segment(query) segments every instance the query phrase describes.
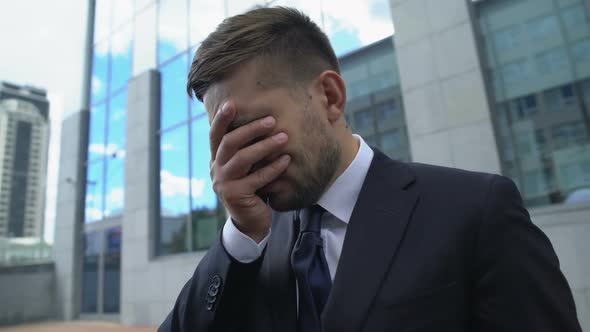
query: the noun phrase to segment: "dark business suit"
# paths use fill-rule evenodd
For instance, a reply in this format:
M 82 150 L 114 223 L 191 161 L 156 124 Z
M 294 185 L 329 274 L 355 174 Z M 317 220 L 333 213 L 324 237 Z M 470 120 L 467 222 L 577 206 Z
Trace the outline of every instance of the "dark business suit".
M 519 331 L 552 331 L 559 332 L 580 331 L 571 291 L 559 268 L 558 260 L 548 239 L 531 221 L 514 184 L 504 177 L 420 164 L 407 164 L 392 160 L 375 149 L 375 154 L 351 217 L 329 299 L 322 316 L 324 331 L 453 331 Z M 250 264 L 240 264 L 227 254 L 220 241 L 213 245 L 181 292 L 173 309 L 158 331 L 270 331 L 295 332 L 296 312 L 295 280 L 291 271 L 289 257 L 296 236 L 291 213 L 274 213 L 271 237 L 261 258 Z

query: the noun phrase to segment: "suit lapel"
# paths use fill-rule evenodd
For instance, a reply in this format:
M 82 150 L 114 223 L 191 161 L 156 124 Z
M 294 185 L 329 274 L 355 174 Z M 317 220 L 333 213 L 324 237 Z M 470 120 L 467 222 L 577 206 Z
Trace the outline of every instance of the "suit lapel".
M 340 259 L 330 295 L 322 316 L 325 331 L 356 331 L 361 329 L 368 312 L 397 251 L 418 198 L 416 191 L 408 187 L 415 179 L 407 166 L 400 162 L 393 161 L 375 149 L 375 154 L 349 222 Z

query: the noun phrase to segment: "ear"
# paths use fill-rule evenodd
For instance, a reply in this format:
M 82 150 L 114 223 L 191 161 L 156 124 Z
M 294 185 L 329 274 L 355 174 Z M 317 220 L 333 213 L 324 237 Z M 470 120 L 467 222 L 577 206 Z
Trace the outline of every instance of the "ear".
M 320 89 L 322 96 L 322 101 L 327 112 L 328 119 L 330 123 L 334 123 L 344 116 L 346 101 L 346 87 L 343 79 L 336 71 L 328 70 L 322 73 L 318 78 L 318 86 Z

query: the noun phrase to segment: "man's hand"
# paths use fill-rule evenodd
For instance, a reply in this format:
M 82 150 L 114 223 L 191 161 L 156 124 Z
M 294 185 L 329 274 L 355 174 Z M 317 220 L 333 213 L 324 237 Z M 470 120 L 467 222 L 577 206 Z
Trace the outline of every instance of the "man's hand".
M 271 208 L 255 192 L 274 180 L 286 170 L 290 162 L 290 156 L 284 154 L 269 164 L 250 173 L 252 166 L 270 155 L 275 154 L 286 144 L 288 138 L 286 134 L 281 132 L 250 145 L 246 145 L 255 140 L 268 135 L 275 129 L 276 120 L 270 116 L 252 121 L 229 132 L 228 129 L 236 114 L 235 105 L 231 102 L 226 102 L 215 116 L 212 122 L 210 132 L 211 162 L 210 168 L 214 191 L 228 210 L 237 228 L 258 243 L 267 235 L 271 225 Z

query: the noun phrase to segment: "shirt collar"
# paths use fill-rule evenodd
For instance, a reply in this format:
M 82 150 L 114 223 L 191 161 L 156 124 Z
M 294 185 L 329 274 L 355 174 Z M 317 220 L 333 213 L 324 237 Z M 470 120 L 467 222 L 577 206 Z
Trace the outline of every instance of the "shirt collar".
M 354 134 L 355 139 L 361 143 L 354 159 L 344 172 L 340 175 L 320 198 L 317 203 L 323 207 L 326 211 L 345 223 L 349 222 L 353 210 L 373 158 L 374 152 L 365 142 L 361 136 Z

